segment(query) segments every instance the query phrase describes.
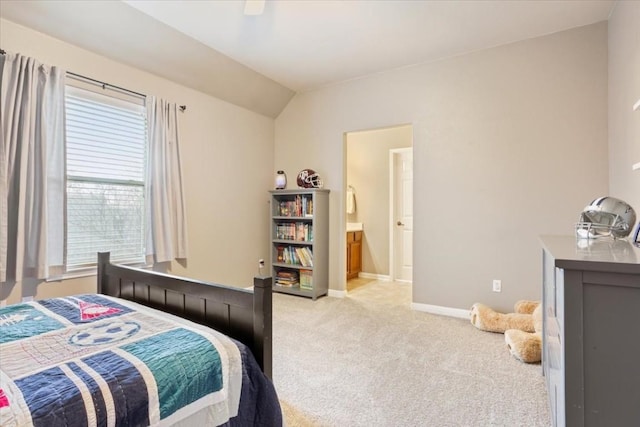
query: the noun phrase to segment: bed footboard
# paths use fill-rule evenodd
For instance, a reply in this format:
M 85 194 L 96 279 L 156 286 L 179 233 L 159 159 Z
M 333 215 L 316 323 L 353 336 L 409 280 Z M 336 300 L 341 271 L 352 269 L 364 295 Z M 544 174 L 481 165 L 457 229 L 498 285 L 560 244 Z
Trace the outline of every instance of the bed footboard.
M 251 350 L 264 373 L 270 378 L 272 374 L 272 277 L 254 277 L 253 290 L 232 287 L 199 281 L 142 269 L 113 264 L 110 261 L 110 253 L 98 253 L 98 293 L 117 297 L 132 301 L 179 316 L 215 329 L 247 345 Z

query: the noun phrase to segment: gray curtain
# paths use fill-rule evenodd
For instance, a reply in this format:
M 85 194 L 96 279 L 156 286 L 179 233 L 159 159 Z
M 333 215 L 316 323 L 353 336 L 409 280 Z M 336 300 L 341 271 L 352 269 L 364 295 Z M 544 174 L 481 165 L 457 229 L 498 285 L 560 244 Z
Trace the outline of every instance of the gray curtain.
M 183 187 L 178 133 L 177 110 L 177 105 L 149 95 L 146 101 L 148 124 L 147 198 L 145 197 L 147 217 L 147 242 L 146 247 L 147 263 L 162 262 L 187 258 L 187 237 L 186 210 Z
M 41 279 L 59 275 L 62 271 L 64 247 L 64 82 L 65 71 L 59 68 L 41 64 L 37 60 L 18 54 L 7 53 L 3 58 L 0 81 L 0 265 L 0 282 L 19 281 L 30 278 Z

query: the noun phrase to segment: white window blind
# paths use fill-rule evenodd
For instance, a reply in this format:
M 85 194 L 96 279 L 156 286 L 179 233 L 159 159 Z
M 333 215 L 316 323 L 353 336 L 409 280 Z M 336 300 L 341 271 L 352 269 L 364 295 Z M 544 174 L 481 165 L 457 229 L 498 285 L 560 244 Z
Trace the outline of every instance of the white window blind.
M 65 100 L 66 104 L 67 216 L 66 245 L 66 265 L 68 271 L 96 265 L 97 251 L 110 251 L 112 260 L 120 262 L 144 262 L 144 213 L 146 137 L 146 114 L 143 106 L 83 89 L 67 86 Z

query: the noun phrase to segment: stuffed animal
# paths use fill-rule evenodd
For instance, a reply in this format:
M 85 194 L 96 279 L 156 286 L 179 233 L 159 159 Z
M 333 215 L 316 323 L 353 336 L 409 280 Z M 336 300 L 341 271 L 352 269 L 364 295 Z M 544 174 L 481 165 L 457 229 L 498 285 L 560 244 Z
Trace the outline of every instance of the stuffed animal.
M 523 300 L 516 302 L 514 308 L 514 313 L 508 313 L 506 314 L 497 312 L 483 304 L 477 303 L 472 306 L 470 314 L 471 318 L 471 323 L 477 328 L 485 331 L 503 333 L 507 330 L 512 329 L 516 329 L 528 332 L 534 332 L 533 320 L 531 314 L 539 303 L 534 301 Z
M 539 301 L 520 300 L 514 305 L 514 313 L 499 313 L 483 304 L 477 303 L 472 306 L 470 313 L 471 323 L 480 330 L 505 334 L 505 341 L 512 355 L 523 362 L 528 363 L 535 363 L 541 360 L 542 307 Z
M 530 333 L 515 329 L 510 329 L 505 332 L 505 341 L 510 352 L 514 357 L 525 363 L 536 363 L 541 361 L 542 351 L 542 317 L 543 315 L 541 303 L 533 311 L 532 316 L 535 333 Z

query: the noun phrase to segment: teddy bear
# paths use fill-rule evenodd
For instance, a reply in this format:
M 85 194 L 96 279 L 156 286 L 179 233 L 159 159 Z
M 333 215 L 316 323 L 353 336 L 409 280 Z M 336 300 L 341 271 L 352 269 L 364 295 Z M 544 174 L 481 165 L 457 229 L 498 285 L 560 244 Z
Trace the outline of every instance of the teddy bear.
M 514 313 L 499 313 L 483 304 L 477 303 L 472 306 L 470 313 L 470 321 L 478 329 L 491 332 L 504 333 L 505 337 L 505 342 L 511 354 L 517 359 L 526 363 L 536 363 L 541 361 L 542 347 L 542 306 L 539 301 L 520 300 L 514 304 Z

